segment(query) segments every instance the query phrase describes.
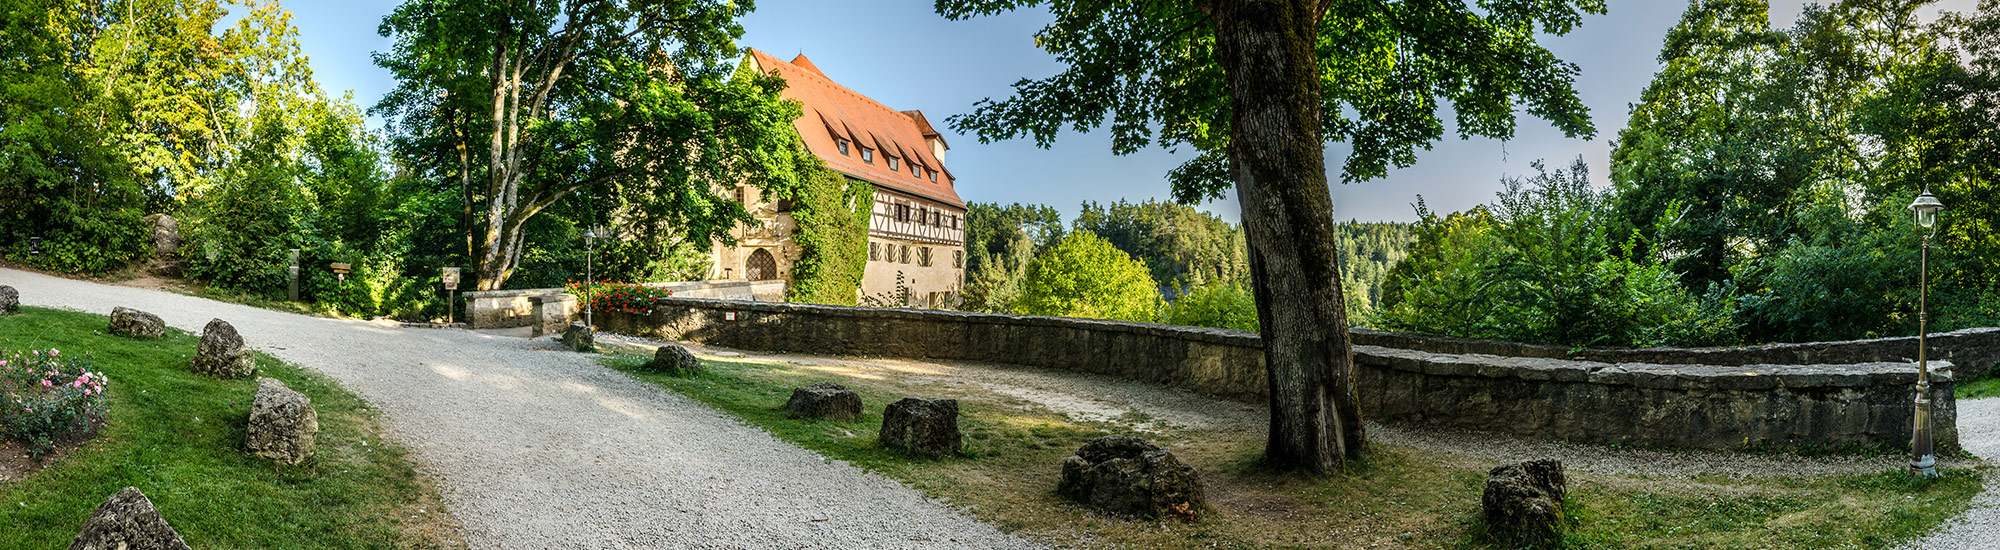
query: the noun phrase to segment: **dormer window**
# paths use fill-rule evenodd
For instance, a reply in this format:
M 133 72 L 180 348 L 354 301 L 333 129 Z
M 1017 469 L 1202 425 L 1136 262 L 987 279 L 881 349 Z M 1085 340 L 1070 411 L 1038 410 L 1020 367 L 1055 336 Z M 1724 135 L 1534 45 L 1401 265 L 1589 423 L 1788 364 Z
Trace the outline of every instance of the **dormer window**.
M 861 147 L 861 158 L 866 163 L 873 164 L 873 150 L 866 147 Z
M 898 159 L 895 157 L 887 157 L 887 164 L 888 168 L 892 171 L 898 170 Z
M 932 183 L 936 183 L 938 180 L 937 173 L 938 172 L 934 171 L 929 174 L 929 178 Z
M 920 165 L 913 165 L 911 171 L 914 176 L 919 178 L 923 177 L 923 167 Z
M 839 153 L 845 156 L 850 154 L 850 141 L 844 138 L 836 138 L 836 144 Z

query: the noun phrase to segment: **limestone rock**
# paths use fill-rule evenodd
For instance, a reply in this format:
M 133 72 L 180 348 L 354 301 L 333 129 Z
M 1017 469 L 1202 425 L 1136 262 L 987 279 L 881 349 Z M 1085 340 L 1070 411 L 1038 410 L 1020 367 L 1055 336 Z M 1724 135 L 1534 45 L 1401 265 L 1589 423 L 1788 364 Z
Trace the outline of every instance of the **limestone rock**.
M 1541 459 L 1514 464 L 1501 465 L 1490 471 L 1482 497 L 1483 514 L 1491 541 L 1511 547 L 1544 545 L 1557 541 L 1563 524 L 1566 479 L 1561 461 L 1551 459 Z
M 228 322 L 213 318 L 204 328 L 196 354 L 192 362 L 191 369 L 194 373 L 221 378 L 241 378 L 249 376 L 255 372 L 255 362 L 239 333 Z
M 0 314 L 8 314 L 18 312 L 19 306 L 19 295 L 17 290 L 10 286 L 0 285 Z
M 659 347 L 648 366 L 651 370 L 666 372 L 676 376 L 688 376 L 697 373 L 701 370 L 701 362 L 688 350 L 682 346 L 671 344 L 666 344 Z
M 153 275 L 166 278 L 180 278 L 186 275 L 186 262 L 178 260 L 159 260 L 151 263 L 147 266 L 147 271 Z
M 581 322 L 573 322 L 566 329 L 561 338 L 563 345 L 575 351 L 586 352 L 594 350 L 594 333 L 591 328 Z
M 842 421 L 851 420 L 860 416 L 863 406 L 858 394 L 839 384 L 830 382 L 822 382 L 795 389 L 784 408 L 797 416 Z
M 183 240 L 179 232 L 177 221 L 169 215 L 162 213 L 145 216 L 145 219 L 150 226 L 155 257 L 161 259 L 172 257 L 177 251 Z
M 1205 498 L 1202 484 L 1195 470 L 1167 451 L 1138 438 L 1126 436 L 1106 436 L 1090 440 L 1073 455 L 1065 459 L 1057 489 L 1059 494 L 1106 512 L 1153 518 L 1175 517 L 1193 520 L 1205 507 Z
M 188 546 L 175 531 L 161 516 L 150 501 L 136 488 L 126 487 L 98 506 L 88 519 L 69 547 L 70 550 L 189 550 Z
M 307 397 L 289 388 L 279 381 L 271 378 L 260 378 L 249 418 L 245 447 L 255 455 L 293 465 L 300 464 L 313 455 L 318 427 L 316 411 Z
M 158 338 L 163 336 L 165 327 L 164 323 L 158 316 L 141 311 L 122 307 L 115 307 L 110 317 L 110 332 L 136 338 Z
M 879 438 L 886 446 L 903 449 L 920 454 L 947 455 L 956 453 L 961 445 L 962 439 L 957 425 L 958 403 L 955 399 L 931 399 L 907 397 L 886 407 Z

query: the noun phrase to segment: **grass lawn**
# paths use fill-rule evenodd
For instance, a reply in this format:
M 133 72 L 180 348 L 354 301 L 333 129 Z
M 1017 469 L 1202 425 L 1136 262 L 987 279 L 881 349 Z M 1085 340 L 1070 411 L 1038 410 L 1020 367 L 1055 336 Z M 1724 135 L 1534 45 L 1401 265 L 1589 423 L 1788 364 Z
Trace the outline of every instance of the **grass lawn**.
M 879 376 L 756 359 L 706 360 L 704 373 L 686 379 L 643 371 L 644 356 L 611 355 L 603 363 L 715 407 L 787 441 L 894 479 L 956 506 L 1005 530 L 1069 547 L 1202 548 L 1403 548 L 1482 549 L 1478 504 L 1486 470 L 1495 464 L 1458 456 L 1383 445 L 1373 446 L 1368 458 L 1334 475 L 1316 476 L 1267 473 L 1256 466 L 1264 439 L 1261 430 L 1199 430 L 1176 426 L 1139 434 L 1126 427 L 1145 422 L 1077 422 L 1031 402 L 929 377 Z M 1821 478 L 1740 479 L 1723 476 L 1690 480 L 1571 473 L 1570 489 L 1577 522 L 1565 547 L 1615 549 L 1884 547 L 1929 530 L 1962 511 L 1980 488 L 1980 472 L 1952 471 L 1936 481 L 1910 484 L 1900 472 Z M 1170 449 L 1202 473 L 1212 509 L 1198 522 L 1134 520 L 1101 515 L 1067 503 L 1053 492 L 1061 460 L 1090 438 L 1110 434 L 1138 435 Z M 967 456 L 945 459 L 914 458 L 876 444 L 883 405 L 905 396 L 960 398 Z M 865 404 L 864 417 L 850 422 L 795 420 L 780 409 L 794 387 L 832 380 L 859 392 Z
M 288 466 L 255 457 L 241 450 L 256 379 L 218 380 L 194 375 L 187 370 L 198 338 L 173 328 L 164 339 L 144 341 L 104 334 L 108 321 L 104 316 L 25 307 L 20 314 L 0 317 L 0 349 L 60 349 L 65 356 L 82 356 L 110 378 L 108 422 L 95 438 L 26 479 L 0 484 L 0 548 L 65 548 L 97 505 L 124 486 L 139 487 L 190 545 L 196 548 L 426 548 L 463 546 L 435 491 L 417 471 L 404 449 L 381 440 L 374 409 L 330 379 L 258 353 L 259 375 L 278 379 L 311 398 L 320 422 L 316 457 L 300 466 Z
M 2000 369 L 1995 369 L 1968 379 L 1956 381 L 1954 388 L 1954 395 L 1957 400 L 1997 397 L 2000 397 Z

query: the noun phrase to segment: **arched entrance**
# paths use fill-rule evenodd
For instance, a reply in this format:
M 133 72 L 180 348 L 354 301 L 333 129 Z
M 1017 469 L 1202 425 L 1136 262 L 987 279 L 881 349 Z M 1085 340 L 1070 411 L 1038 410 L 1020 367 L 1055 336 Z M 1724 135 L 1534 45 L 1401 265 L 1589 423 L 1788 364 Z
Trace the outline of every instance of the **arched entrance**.
M 778 279 L 777 267 L 774 257 L 767 249 L 759 248 L 752 252 L 745 265 L 745 274 L 747 279 L 753 281 Z

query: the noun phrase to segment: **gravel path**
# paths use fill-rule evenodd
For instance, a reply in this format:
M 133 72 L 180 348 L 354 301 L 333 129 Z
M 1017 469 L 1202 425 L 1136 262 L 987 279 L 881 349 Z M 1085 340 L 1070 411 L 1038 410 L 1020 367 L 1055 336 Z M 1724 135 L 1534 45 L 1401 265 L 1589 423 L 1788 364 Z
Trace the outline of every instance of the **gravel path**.
M 546 342 L 455 330 L 397 329 L 376 324 L 287 314 L 163 292 L 90 283 L 0 268 L 0 284 L 18 288 L 24 304 L 105 314 L 118 305 L 156 313 L 172 326 L 196 332 L 212 317 L 231 321 L 253 347 L 334 377 L 382 410 L 389 436 L 408 447 L 435 478 L 473 548 L 1025 548 L 1036 546 L 962 515 L 896 483 L 791 446 L 703 406 L 597 365 L 590 356 L 551 350 Z
M 1921 542 L 1905 545 L 1910 549 L 1941 550 L 1988 550 L 2000 545 L 2000 474 L 1988 479 L 1986 490 L 1975 498 L 1969 511 Z M 2000 397 L 1957 401 L 1957 418 L 1961 445 L 1968 451 L 1989 461 L 2000 461 Z

